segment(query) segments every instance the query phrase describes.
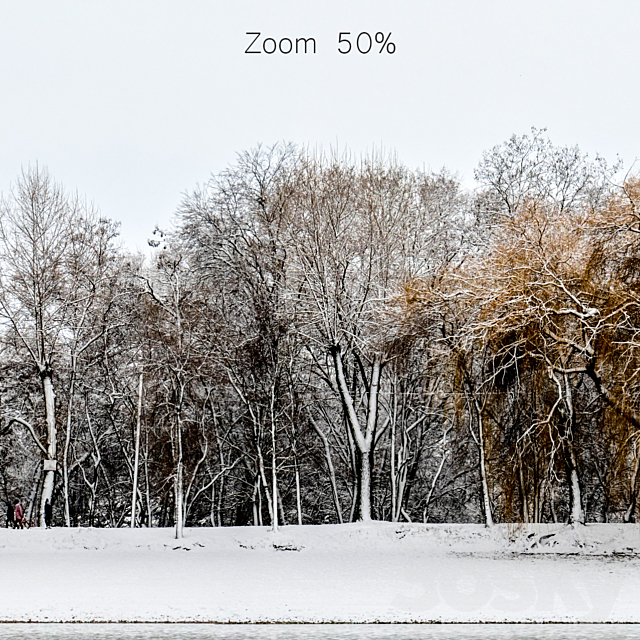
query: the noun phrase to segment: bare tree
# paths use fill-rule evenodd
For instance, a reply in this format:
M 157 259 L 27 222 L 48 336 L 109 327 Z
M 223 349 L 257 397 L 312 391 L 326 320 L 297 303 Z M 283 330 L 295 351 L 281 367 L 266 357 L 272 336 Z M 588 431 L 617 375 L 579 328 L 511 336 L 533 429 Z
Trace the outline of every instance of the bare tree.
M 0 277 L 0 312 L 7 330 L 15 332 L 20 346 L 28 356 L 40 379 L 44 403 L 44 444 L 39 425 L 28 421 L 16 411 L 10 417 L 28 429 L 42 454 L 44 462 L 44 479 L 41 497 L 40 515 L 41 525 L 44 526 L 44 504 L 52 498 L 57 460 L 56 370 L 66 344 L 77 286 L 68 264 L 74 238 L 79 232 L 83 217 L 90 214 L 90 209 L 77 197 L 68 197 L 44 170 L 37 166 L 23 172 L 8 196 L 2 199 L 0 221 L 0 259 L 2 266 Z
M 395 334 L 387 320 L 394 312 L 393 304 L 405 283 L 439 268 L 457 252 L 459 245 L 457 225 L 461 202 L 456 183 L 445 175 L 431 176 L 411 173 L 401 166 L 376 159 L 364 161 L 359 168 L 341 158 L 327 159 L 308 157 L 299 176 L 295 223 L 295 286 L 290 294 L 300 312 L 300 328 L 320 377 L 340 400 L 349 435 L 355 446 L 358 517 L 363 520 L 371 519 L 371 473 L 376 442 L 392 420 L 388 407 L 385 416 L 379 415 L 384 366 L 392 355 L 389 349 Z

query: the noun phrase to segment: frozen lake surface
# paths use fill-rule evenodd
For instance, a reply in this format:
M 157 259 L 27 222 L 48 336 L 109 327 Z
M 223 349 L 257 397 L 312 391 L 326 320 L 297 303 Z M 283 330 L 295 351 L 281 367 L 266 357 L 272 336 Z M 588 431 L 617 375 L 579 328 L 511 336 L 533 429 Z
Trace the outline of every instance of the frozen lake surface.
M 616 640 L 640 638 L 640 625 L 592 624 L 465 624 L 427 624 L 415 625 L 397 624 L 353 625 L 347 624 L 325 625 L 274 625 L 156 624 L 110 624 L 0 623 L 0 640 L 98 640 L 284 640 L 485 640 L 550 640 L 607 639 Z
M 277 625 L 152 624 L 10 624 L 0 624 L 0 640 L 16 640 L 26 638 L 33 640 L 86 640 L 157 640 L 181 639 L 188 640 L 358 640 L 467 640 L 483 639 L 536 640 L 552 639 L 571 640 L 585 639 L 592 640 L 608 638 L 614 640 L 640 637 L 640 625 L 560 624 L 545 625 L 535 624 L 495 624 L 459 625 L 455 624 L 433 625 L 378 624 L 374 625 Z

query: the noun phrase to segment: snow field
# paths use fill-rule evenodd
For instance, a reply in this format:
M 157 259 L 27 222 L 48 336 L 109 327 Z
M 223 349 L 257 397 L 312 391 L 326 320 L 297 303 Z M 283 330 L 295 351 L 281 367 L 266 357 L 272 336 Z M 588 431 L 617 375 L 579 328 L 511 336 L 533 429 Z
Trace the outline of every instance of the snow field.
M 123 621 L 294 622 L 535 621 L 640 622 L 640 529 L 634 525 L 593 524 L 574 529 L 560 525 L 498 525 L 491 530 L 478 525 L 428 525 L 380 523 L 285 527 L 275 534 L 264 527 L 187 529 L 184 540 L 175 540 L 171 529 L 68 529 L 0 530 L 0 621 Z

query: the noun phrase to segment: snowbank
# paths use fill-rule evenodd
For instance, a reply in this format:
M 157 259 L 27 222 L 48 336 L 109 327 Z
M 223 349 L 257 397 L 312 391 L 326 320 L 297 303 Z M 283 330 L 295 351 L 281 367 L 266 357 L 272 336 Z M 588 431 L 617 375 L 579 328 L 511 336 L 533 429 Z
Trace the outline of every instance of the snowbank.
M 478 525 L 434 525 L 376 523 L 314 526 L 286 526 L 275 534 L 266 528 L 187 529 L 184 540 L 174 540 L 172 529 L 106 529 L 0 530 L 0 621 L 140 621 L 281 622 L 545 621 L 640 622 L 640 527 L 633 525 L 596 524 L 575 528 L 558 525 L 499 525 L 490 530 Z

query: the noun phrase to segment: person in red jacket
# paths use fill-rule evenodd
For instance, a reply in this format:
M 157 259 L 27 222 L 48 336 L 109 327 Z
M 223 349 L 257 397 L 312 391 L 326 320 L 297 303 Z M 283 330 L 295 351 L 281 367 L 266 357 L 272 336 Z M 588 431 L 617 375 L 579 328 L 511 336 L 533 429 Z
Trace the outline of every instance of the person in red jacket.
M 16 528 L 24 529 L 24 520 L 23 522 L 24 511 L 19 499 L 16 499 L 15 502 L 14 512 L 15 518 L 15 524 Z

